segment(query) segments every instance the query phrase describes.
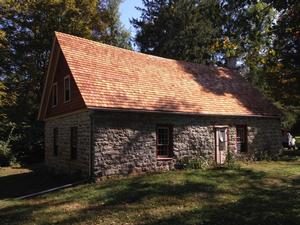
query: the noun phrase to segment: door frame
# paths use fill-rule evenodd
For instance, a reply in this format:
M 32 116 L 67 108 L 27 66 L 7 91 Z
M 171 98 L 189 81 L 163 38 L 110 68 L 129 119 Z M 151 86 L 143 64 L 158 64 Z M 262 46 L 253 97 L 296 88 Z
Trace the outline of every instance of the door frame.
M 229 126 L 227 125 L 216 125 L 218 126 L 214 126 L 214 130 L 215 144 L 215 162 L 218 164 L 223 164 L 225 162 L 227 153 L 228 152 L 229 136 Z M 218 140 L 218 131 L 224 129 L 225 131 L 225 150 L 223 151 L 225 155 L 225 159 L 223 160 L 222 160 L 220 152 L 221 152 L 218 147 L 219 147 Z

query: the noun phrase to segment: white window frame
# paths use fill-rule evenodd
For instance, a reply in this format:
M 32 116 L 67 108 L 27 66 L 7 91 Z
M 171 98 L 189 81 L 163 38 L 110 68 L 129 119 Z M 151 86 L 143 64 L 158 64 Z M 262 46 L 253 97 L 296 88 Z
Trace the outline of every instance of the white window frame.
M 56 81 L 55 83 L 53 83 L 52 87 L 52 91 L 51 95 L 53 96 L 51 96 L 52 102 L 52 106 L 53 108 L 57 106 L 58 104 L 58 85 Z M 54 89 L 55 87 L 56 97 L 55 95 L 56 100 L 55 98 L 56 101 L 56 104 L 54 104 Z
M 68 75 L 64 77 L 64 103 L 67 103 L 71 101 L 71 87 L 70 82 L 71 84 L 70 75 Z M 66 82 L 67 78 L 69 81 L 69 85 L 68 83 L 69 89 L 69 100 L 66 100 Z

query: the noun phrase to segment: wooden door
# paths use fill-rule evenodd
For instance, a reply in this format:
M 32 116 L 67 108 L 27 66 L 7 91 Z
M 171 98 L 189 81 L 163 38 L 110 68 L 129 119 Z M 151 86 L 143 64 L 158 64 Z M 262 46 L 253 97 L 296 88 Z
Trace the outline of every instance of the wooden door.
M 221 164 L 222 164 L 225 162 L 227 153 L 228 143 L 228 128 L 226 127 L 221 127 L 219 128 L 215 128 L 215 157 L 216 163 Z

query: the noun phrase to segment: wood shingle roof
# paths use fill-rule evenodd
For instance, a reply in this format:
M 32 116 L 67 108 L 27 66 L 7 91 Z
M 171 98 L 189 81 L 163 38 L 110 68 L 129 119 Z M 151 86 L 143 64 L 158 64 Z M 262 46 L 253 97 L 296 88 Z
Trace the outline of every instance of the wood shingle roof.
M 134 110 L 171 112 L 216 115 L 266 116 L 277 116 L 281 113 L 270 103 L 242 77 L 234 71 L 224 68 L 191 63 L 179 61 L 138 53 L 66 34 L 62 33 L 56 32 L 57 41 L 78 87 L 87 108 L 100 109 L 111 109 Z

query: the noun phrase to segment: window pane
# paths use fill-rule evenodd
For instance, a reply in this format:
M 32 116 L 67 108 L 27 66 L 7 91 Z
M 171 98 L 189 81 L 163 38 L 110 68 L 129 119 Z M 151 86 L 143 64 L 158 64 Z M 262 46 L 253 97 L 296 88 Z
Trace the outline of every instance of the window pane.
M 158 126 L 156 135 L 157 141 L 157 155 L 160 156 L 164 156 L 168 157 L 172 154 L 170 154 L 171 149 L 170 138 L 170 132 L 171 132 L 169 127 L 159 127 Z
M 163 156 L 169 156 L 169 146 L 163 145 L 162 146 L 158 146 L 158 155 Z
M 219 133 L 219 138 L 220 142 L 225 142 L 225 130 L 220 130 Z
M 237 151 L 242 152 L 246 152 L 247 150 L 247 138 L 246 134 L 247 136 L 246 129 L 248 127 L 244 126 L 239 126 L 236 128 L 236 132 L 237 134 L 236 139 Z
M 169 143 L 169 129 L 167 128 L 159 128 L 158 131 L 158 144 L 163 145 L 168 145 Z

